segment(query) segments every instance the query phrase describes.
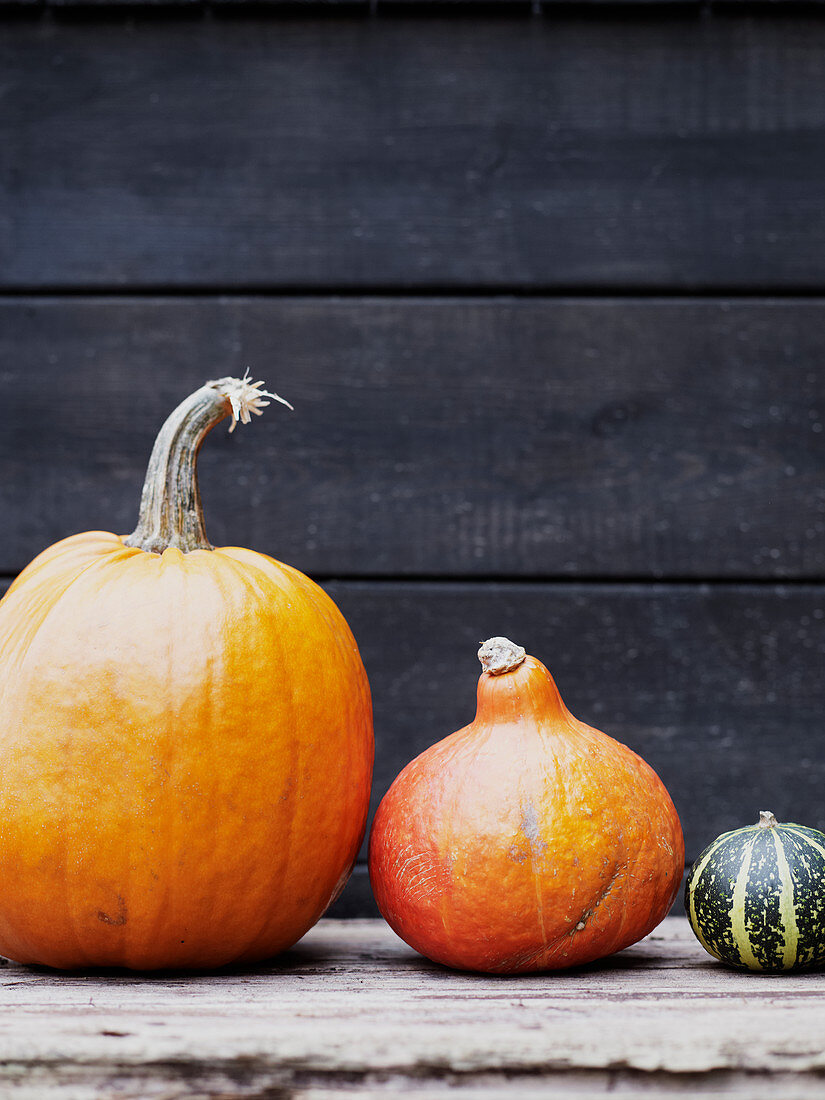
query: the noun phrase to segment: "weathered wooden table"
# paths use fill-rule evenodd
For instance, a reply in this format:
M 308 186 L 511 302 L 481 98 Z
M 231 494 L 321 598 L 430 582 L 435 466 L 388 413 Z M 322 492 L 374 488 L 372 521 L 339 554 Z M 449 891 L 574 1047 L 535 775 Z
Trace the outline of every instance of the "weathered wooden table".
M 420 958 L 379 921 L 322 921 L 295 949 L 272 965 L 216 973 L 147 975 L 86 973 L 63 975 L 9 963 L 2 971 L 3 1001 L 0 1016 L 0 1096 L 67 1100 L 188 1097 L 329 1100 L 346 1095 L 444 1097 L 574 1096 L 583 1100 L 613 1092 L 623 1097 L 726 1096 L 801 1098 L 825 1094 L 825 973 L 772 976 L 741 974 L 722 968 L 702 952 L 682 918 L 670 918 L 644 942 L 597 965 L 571 972 L 511 979 L 454 973 Z

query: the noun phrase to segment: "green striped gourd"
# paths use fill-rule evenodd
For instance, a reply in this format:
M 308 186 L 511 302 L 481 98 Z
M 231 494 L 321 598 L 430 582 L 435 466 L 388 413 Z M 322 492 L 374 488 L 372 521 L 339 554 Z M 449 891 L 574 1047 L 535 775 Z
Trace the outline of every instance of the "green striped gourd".
M 686 882 L 685 907 L 694 933 L 708 952 L 729 965 L 756 971 L 785 971 L 825 964 L 825 833 L 791 823 L 779 823 L 771 812 L 761 811 L 759 824 L 724 833 L 705 849 L 694 864 Z

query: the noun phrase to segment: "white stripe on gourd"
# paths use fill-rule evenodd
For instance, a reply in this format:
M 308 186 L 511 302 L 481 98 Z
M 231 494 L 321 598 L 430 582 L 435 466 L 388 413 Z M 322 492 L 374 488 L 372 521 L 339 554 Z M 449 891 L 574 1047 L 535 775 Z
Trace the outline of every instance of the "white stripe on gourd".
M 799 839 L 809 844 L 825 859 L 825 846 L 818 843 L 810 834 L 810 830 L 804 830 L 795 825 L 788 824 L 781 827 L 790 832 Z
M 749 934 L 746 927 L 745 918 L 745 900 L 749 883 L 749 875 L 753 854 L 753 850 L 757 839 L 755 836 L 746 846 L 741 866 L 736 878 L 732 899 L 730 914 L 731 932 L 742 963 L 750 969 L 764 969 L 754 954 Z
M 796 902 L 793 878 L 780 837 L 773 830 L 771 837 L 776 850 L 777 862 L 781 884 L 781 894 L 779 899 L 781 919 L 784 937 L 782 960 L 782 969 L 790 969 L 796 961 L 799 939 L 799 935 L 795 913 Z

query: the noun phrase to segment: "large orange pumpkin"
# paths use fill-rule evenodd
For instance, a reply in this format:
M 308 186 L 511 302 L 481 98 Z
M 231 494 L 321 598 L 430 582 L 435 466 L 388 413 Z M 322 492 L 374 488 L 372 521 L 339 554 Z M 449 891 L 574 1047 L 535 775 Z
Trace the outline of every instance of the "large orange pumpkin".
M 685 866 L 682 832 L 673 803 L 656 773 L 630 749 L 573 717 L 564 705 L 548 669 L 506 639 L 496 638 L 482 646 L 477 715 L 472 723 L 426 750 L 402 771 L 378 807 L 370 838 L 370 877 L 379 908 L 391 927 L 410 945 L 433 960 L 455 968 L 504 973 L 564 968 L 592 961 L 634 943 L 662 921 L 673 901 Z
M 321 589 L 301 573 L 262 554 L 236 547 L 212 548 L 205 535 L 196 478 L 196 454 L 206 433 L 228 414 L 247 423 L 271 396 L 247 379 L 222 379 L 203 386 L 175 410 L 160 432 L 147 473 L 138 527 L 128 539 L 104 532 L 79 533 L 47 549 L 23 571 L 0 604 L 0 950 L 18 961 L 67 968 L 104 964 L 136 968 L 207 967 L 268 957 L 293 944 L 321 915 L 348 877 L 363 835 L 371 780 L 373 748 L 369 686 L 354 639 L 337 607 Z

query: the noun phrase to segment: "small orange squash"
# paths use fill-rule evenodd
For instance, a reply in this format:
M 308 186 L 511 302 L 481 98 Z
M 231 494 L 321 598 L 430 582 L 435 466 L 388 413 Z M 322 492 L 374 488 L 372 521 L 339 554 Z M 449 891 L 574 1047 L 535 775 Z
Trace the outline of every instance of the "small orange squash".
M 247 423 L 273 397 L 246 379 L 225 378 L 205 385 L 176 408 L 161 430 L 148 467 L 137 530 L 127 538 L 100 531 L 75 535 L 47 549 L 22 572 L 0 604 L 0 952 L 16 960 L 62 968 L 101 965 L 137 968 L 209 967 L 269 957 L 291 945 L 320 917 L 349 874 L 364 833 L 371 779 L 373 750 L 370 692 L 355 641 L 339 610 L 321 589 L 297 570 L 245 548 L 212 548 L 205 535 L 196 474 L 196 454 L 207 432 L 228 415 Z
M 500 973 L 515 973 L 564 968 L 592 961 L 635 943 L 666 916 L 680 884 L 685 861 L 682 831 L 674 805 L 656 773 L 630 749 L 573 717 L 564 705 L 548 669 L 505 638 L 493 638 L 478 651 L 484 670 L 479 681 L 476 720 L 422 753 L 401 772 L 381 802 L 370 833 L 369 874 L 380 912 L 401 938 L 430 959 L 455 968 Z

